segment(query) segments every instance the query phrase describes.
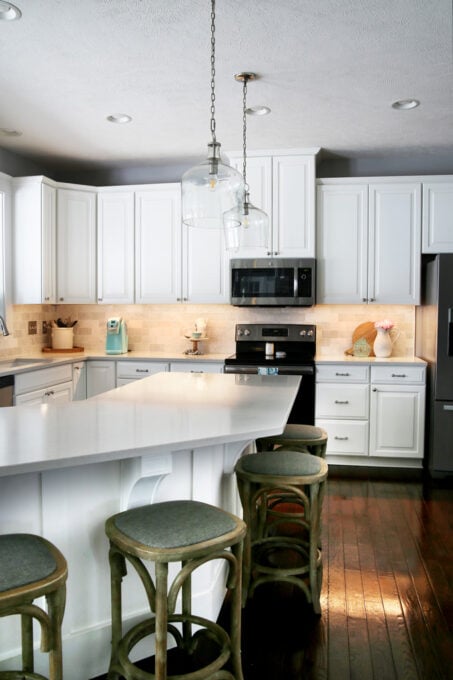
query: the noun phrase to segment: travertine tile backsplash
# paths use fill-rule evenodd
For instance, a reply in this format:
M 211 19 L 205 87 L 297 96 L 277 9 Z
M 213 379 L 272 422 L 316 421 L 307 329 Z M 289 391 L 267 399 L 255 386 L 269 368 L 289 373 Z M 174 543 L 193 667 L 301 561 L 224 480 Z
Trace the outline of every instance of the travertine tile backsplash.
M 414 355 L 415 308 L 411 306 L 347 305 L 319 305 L 311 308 L 287 309 L 238 308 L 228 305 L 202 305 L 174 304 L 172 305 L 30 305 L 12 306 L 8 311 L 8 325 L 11 335 L 7 337 L 0 336 L 0 356 L 6 357 L 39 350 L 50 343 L 50 337 L 42 334 L 42 321 L 68 317 L 79 320 L 75 329 L 75 345 L 82 346 L 87 350 L 102 350 L 105 344 L 106 320 L 112 316 L 122 316 L 128 325 L 129 349 L 141 351 L 166 351 L 181 353 L 192 345 L 184 337 L 184 332 L 193 329 L 195 320 L 200 317 L 206 318 L 209 339 L 200 348 L 206 353 L 230 354 L 235 350 L 234 329 L 236 323 L 312 323 L 317 325 L 317 353 L 323 355 L 340 355 L 351 346 L 352 332 L 361 322 L 390 318 L 401 333 L 395 344 L 392 356 L 410 357 Z M 38 335 L 28 335 L 28 321 L 38 321 Z

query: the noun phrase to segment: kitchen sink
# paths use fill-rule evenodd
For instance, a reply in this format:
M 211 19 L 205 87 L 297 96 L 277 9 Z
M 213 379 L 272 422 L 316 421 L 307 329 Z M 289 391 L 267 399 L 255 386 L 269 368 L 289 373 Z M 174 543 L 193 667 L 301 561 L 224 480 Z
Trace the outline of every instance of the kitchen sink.
M 30 366 L 37 365 L 45 365 L 51 362 L 51 359 L 37 358 L 16 358 L 16 359 L 0 361 L 0 373 L 12 369 L 19 368 L 30 365 Z

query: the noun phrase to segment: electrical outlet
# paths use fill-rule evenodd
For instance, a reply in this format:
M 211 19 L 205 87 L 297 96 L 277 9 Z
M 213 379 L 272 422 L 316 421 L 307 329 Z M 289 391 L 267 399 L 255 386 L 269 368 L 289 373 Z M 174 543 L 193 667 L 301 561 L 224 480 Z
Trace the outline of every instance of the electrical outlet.
M 37 334 L 37 321 L 29 321 L 28 324 L 28 333 L 29 335 L 33 335 Z
M 42 333 L 43 335 L 47 334 L 49 327 L 49 323 L 46 321 L 42 321 Z

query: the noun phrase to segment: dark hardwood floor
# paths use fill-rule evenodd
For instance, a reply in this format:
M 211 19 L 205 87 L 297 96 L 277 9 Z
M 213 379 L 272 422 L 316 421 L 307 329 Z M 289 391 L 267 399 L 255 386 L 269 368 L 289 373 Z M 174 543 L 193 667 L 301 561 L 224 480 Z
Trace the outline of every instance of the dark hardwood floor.
M 453 680 L 453 493 L 451 485 L 398 480 L 383 481 L 376 478 L 337 477 L 330 473 L 323 511 L 323 553 L 324 573 L 321 617 L 315 617 L 300 591 L 276 583 L 260 587 L 243 612 L 243 664 L 245 680 Z M 229 616 L 227 604 L 220 617 Z

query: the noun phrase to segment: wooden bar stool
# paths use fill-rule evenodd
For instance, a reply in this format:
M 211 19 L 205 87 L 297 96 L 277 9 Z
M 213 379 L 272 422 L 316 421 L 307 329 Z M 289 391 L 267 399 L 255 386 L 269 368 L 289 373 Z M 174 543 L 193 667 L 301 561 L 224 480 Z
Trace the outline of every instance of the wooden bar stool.
M 243 680 L 240 648 L 241 626 L 241 581 L 243 540 L 246 533 L 246 525 L 242 520 L 216 507 L 195 500 L 164 502 L 132 509 L 110 517 L 106 523 L 106 533 L 110 540 L 111 595 L 112 599 L 112 648 L 108 679 L 144 680 L 153 679 L 201 680 L 207 678 Z M 227 586 L 231 594 L 231 623 L 229 632 L 214 622 L 192 614 L 191 603 L 191 576 L 194 570 L 207 562 L 223 558 L 229 565 Z M 154 615 L 135 625 L 124 636 L 122 626 L 122 606 L 121 583 L 127 572 L 126 561 L 134 567 L 143 584 L 150 608 Z M 216 644 L 218 655 L 206 665 L 184 674 L 167 675 L 167 634 L 172 636 L 178 648 L 187 655 L 187 660 L 192 662 L 199 642 L 205 636 Z M 130 661 L 129 652 L 141 639 L 151 635 L 155 636 L 155 673 L 144 671 Z M 168 569 L 171 562 L 181 562 L 181 568 L 168 588 Z M 154 562 L 156 576 L 151 575 L 143 562 Z M 177 596 L 181 590 L 182 596 L 181 612 L 176 614 Z M 233 672 L 223 669 L 228 661 Z M 192 625 L 198 629 L 193 635 Z
M 256 441 L 257 451 L 268 451 L 272 450 L 276 447 L 292 448 L 304 451 L 305 449 L 308 453 L 325 458 L 326 453 L 328 437 L 327 433 L 324 429 L 310 425 L 288 424 L 282 434 L 268 437 L 261 438 Z
M 65 605 L 67 572 L 66 560 L 54 545 L 42 537 L 30 534 L 0 534 L 0 617 L 20 615 L 21 619 L 22 653 L 22 670 L 0 671 L 0 678 L 7 680 L 46 680 L 45 676 L 34 672 L 33 635 L 33 619 L 37 619 L 41 627 L 41 651 L 49 653 L 49 680 L 59 680 L 63 679 L 61 628 Z M 47 606 L 47 612 L 33 603 L 34 599 L 45 595 Z
M 272 451 L 246 455 L 238 460 L 235 469 L 246 524 L 248 528 L 244 548 L 243 573 L 243 606 L 248 598 L 252 596 L 256 587 L 269 582 L 280 581 L 291 583 L 303 590 L 315 613 L 320 614 L 320 593 L 322 582 L 322 554 L 320 548 L 320 520 L 325 482 L 328 472 L 327 463 L 321 457 L 302 452 L 282 448 L 277 453 Z M 279 503 L 286 496 L 298 502 L 301 511 L 294 513 L 279 512 L 273 508 L 273 498 Z M 287 531 L 288 524 L 292 527 L 292 531 Z M 279 531 L 282 526 L 286 531 Z

